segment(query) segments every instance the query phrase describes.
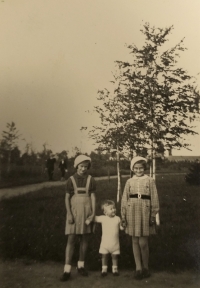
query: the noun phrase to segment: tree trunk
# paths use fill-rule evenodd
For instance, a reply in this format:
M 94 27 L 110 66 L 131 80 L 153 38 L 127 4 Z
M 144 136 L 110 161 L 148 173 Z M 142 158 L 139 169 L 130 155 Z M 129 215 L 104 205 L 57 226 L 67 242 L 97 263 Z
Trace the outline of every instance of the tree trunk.
M 109 183 L 110 181 L 110 166 L 107 166 L 108 180 Z
M 130 153 L 130 179 L 132 177 L 133 173 L 132 172 L 131 165 L 131 161 L 133 157 L 133 150 L 131 150 Z
M 121 191 L 121 182 L 120 167 L 120 163 L 119 148 L 117 144 L 117 177 L 118 181 L 117 192 L 117 203 L 120 201 L 122 192 Z
M 10 172 L 11 158 L 11 150 L 9 150 L 8 155 L 7 169 L 7 170 L 8 175 Z
M 151 165 L 152 171 L 150 173 L 150 177 L 152 177 L 155 181 L 156 179 L 156 159 L 155 155 L 156 157 L 155 149 L 154 140 L 152 140 L 151 151 L 152 158 Z M 158 212 L 156 215 L 156 223 L 159 227 L 160 223 L 160 217 Z

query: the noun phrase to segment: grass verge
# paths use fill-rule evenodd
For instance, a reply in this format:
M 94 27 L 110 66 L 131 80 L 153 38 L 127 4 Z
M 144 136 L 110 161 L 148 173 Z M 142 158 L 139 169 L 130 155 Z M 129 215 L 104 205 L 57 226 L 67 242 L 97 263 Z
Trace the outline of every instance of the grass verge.
M 39 191 L 0 201 L 0 256 L 3 260 L 10 259 L 23 258 L 29 260 L 34 259 L 38 261 L 64 261 L 65 248 L 67 239 L 64 234 L 65 220 L 64 187 L 60 187 L 46 188 Z M 149 240 L 150 246 L 150 267 L 157 271 L 163 270 L 170 271 L 174 271 L 186 269 L 193 269 L 200 270 L 200 232 L 199 228 L 200 220 L 200 195 L 199 188 L 194 186 L 189 186 L 185 183 L 183 175 L 158 175 L 156 179 L 160 202 L 160 210 L 161 225 L 155 236 L 151 236 Z M 91 235 L 90 245 L 87 257 L 87 264 L 91 270 L 97 270 L 101 265 L 101 260 L 98 252 L 101 236 L 101 227 L 97 224 L 95 234 Z M 109 183 L 106 179 L 97 182 L 97 215 L 101 214 L 100 205 L 101 201 L 106 198 L 116 200 L 117 180 L 112 178 Z M 120 259 L 120 267 L 123 269 L 128 269 L 134 266 L 131 244 L 131 239 L 122 231 L 120 234 L 121 254 Z M 78 253 L 78 240 L 75 249 L 74 261 L 77 261 Z M 126 179 L 122 179 L 122 186 L 124 187 Z M 117 205 L 117 213 L 119 216 L 119 205 Z

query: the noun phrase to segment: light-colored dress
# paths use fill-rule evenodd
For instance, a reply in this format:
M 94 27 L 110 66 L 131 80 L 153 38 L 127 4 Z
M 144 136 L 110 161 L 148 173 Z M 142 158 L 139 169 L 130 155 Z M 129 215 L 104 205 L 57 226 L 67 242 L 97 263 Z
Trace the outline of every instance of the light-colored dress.
M 65 233 L 66 235 L 73 234 L 87 234 L 92 232 L 91 223 L 90 225 L 86 225 L 85 223 L 86 219 L 87 219 L 91 216 L 92 212 L 91 198 L 90 196 L 94 191 L 91 190 L 91 181 L 93 184 L 93 189 L 95 189 L 94 186 L 94 179 L 89 175 L 88 174 L 85 178 L 77 175 L 73 175 L 75 176 L 71 176 L 68 180 L 67 187 L 68 187 L 66 193 L 74 194 L 72 195 L 70 202 L 71 208 L 71 212 L 73 216 L 74 222 L 73 224 L 69 224 L 68 221 L 68 217 L 66 217 L 66 222 Z M 78 187 L 81 182 L 81 186 L 85 183 L 84 187 L 79 187 Z M 68 188 L 71 187 L 73 188 Z
M 102 235 L 101 242 L 100 246 L 99 253 L 104 254 L 109 254 L 107 253 L 116 254 L 120 254 L 119 234 L 120 226 L 120 219 L 118 216 L 110 217 L 109 217 L 105 215 L 100 215 L 102 216 L 96 216 L 95 218 L 95 222 L 103 224 L 102 225 Z
M 150 221 L 150 215 L 155 217 L 159 210 L 159 203 L 157 191 L 156 187 L 155 182 L 152 178 L 146 175 L 139 177 L 134 175 L 131 179 L 127 180 L 124 190 L 122 198 L 121 209 L 121 216 L 126 219 L 127 225 L 125 231 L 128 234 L 135 237 L 148 236 L 156 233 L 155 225 L 151 226 L 149 225 Z M 135 195 L 133 194 L 145 195 L 151 199 L 131 198 L 131 195 Z

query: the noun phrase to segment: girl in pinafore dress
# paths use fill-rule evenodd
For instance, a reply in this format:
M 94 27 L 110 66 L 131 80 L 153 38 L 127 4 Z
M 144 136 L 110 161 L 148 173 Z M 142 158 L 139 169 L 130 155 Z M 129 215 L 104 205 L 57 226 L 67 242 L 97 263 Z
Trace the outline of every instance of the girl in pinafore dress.
M 88 170 L 91 164 L 91 158 L 84 155 L 78 155 L 74 162 L 74 166 L 77 170 L 77 172 L 67 180 L 66 187 L 66 196 L 65 201 L 67 213 L 66 222 L 65 234 L 68 235 L 68 239 L 66 248 L 65 261 L 64 272 L 61 278 L 61 281 L 66 281 L 70 278 L 71 272 L 71 263 L 73 255 L 74 250 L 74 246 L 77 236 L 80 237 L 80 241 L 79 260 L 77 264 L 77 271 L 83 276 L 87 276 L 88 274 L 84 267 L 84 263 L 88 245 L 90 235 L 92 231 L 92 227 L 91 223 L 95 216 L 95 210 L 96 202 L 95 193 L 96 187 L 95 180 L 88 174 Z
M 139 280 L 150 276 L 148 264 L 149 258 L 148 235 L 156 233 L 155 227 L 156 221 L 156 215 L 159 210 L 159 203 L 157 191 L 154 179 L 144 174 L 146 168 L 146 164 L 147 160 L 145 158 L 137 156 L 132 159 L 131 164 L 131 169 L 135 175 L 131 179 L 127 180 L 122 197 L 121 210 L 122 225 L 125 227 L 125 231 L 128 235 L 132 236 L 132 247 L 136 266 L 135 279 Z

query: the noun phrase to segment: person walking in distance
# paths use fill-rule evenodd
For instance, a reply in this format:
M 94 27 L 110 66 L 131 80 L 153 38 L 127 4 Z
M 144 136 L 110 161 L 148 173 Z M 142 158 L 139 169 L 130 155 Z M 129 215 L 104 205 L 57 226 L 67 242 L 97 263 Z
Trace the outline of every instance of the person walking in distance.
M 68 167 L 67 158 L 62 158 L 59 164 L 59 168 L 61 173 L 61 180 L 62 182 L 65 178 L 65 174 L 68 170 L 67 169 Z
M 48 175 L 49 181 L 53 181 L 54 168 L 55 162 L 56 164 L 56 159 L 54 154 L 52 152 L 49 156 L 49 157 L 46 161 L 46 168 Z

